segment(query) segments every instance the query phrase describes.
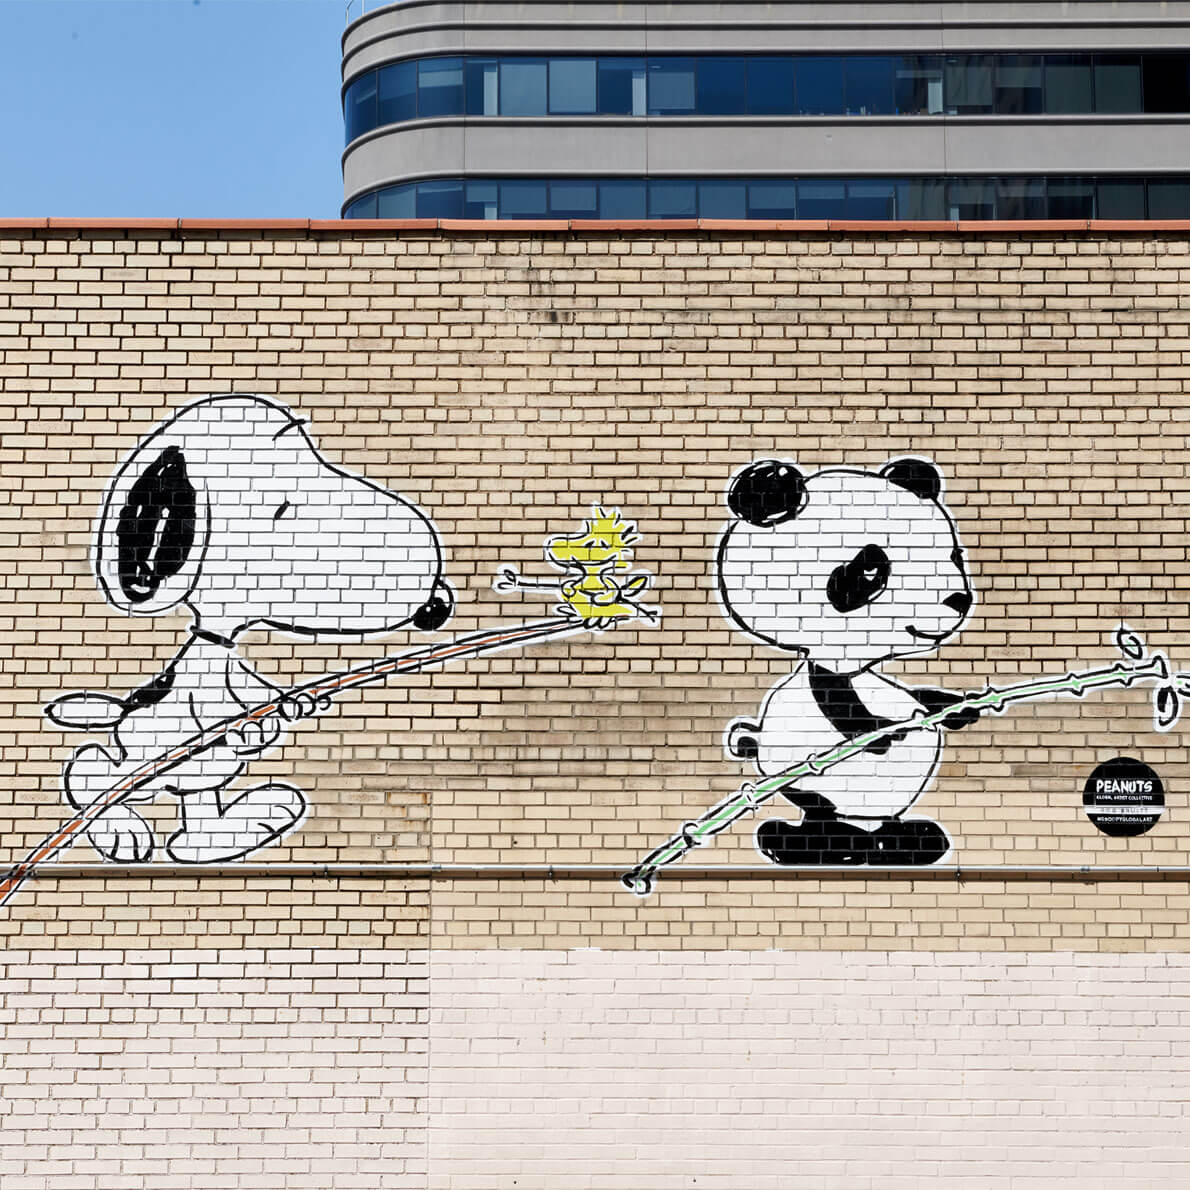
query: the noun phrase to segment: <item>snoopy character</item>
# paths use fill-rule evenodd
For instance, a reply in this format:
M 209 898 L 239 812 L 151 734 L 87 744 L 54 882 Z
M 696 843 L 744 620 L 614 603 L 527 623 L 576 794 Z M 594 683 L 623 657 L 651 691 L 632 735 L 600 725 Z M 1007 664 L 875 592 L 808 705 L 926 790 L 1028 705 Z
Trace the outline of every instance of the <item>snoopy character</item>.
M 408 500 L 328 463 L 318 452 L 301 420 L 282 404 L 251 395 L 221 395 L 194 401 L 154 429 L 119 466 L 106 491 L 92 551 L 93 570 L 109 603 L 129 615 L 153 615 L 184 607 L 193 617 L 188 635 L 162 673 L 124 697 L 89 692 L 64 695 L 46 707 L 47 718 L 62 727 L 111 730 L 108 745 L 84 744 L 69 758 L 62 773 L 65 798 L 81 810 L 126 775 L 216 724 L 284 695 L 238 654 L 236 640 L 253 625 L 309 636 L 381 634 L 410 624 L 424 632 L 440 629 L 454 610 L 438 533 L 428 516 Z M 277 781 L 228 792 L 250 760 L 277 744 L 284 728 L 272 715 L 153 779 L 128 800 L 146 802 L 168 792 L 180 800 L 180 826 L 165 843 L 169 856 L 184 864 L 238 859 L 288 834 L 304 817 L 307 802 L 297 788 Z M 122 802 L 99 818 L 87 836 L 100 855 L 116 862 L 145 862 L 154 854 L 154 834 L 143 816 Z M 283 713 L 290 722 L 316 711 L 311 699 L 283 701 Z

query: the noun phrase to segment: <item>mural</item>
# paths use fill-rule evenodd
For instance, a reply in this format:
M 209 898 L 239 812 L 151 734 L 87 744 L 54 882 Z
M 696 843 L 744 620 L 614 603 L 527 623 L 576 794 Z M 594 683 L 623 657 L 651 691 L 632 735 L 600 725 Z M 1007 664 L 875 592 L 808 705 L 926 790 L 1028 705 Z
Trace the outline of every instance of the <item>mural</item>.
M 598 509 L 579 535 L 551 538 L 545 555 L 563 570 L 557 582 L 530 584 L 560 597 L 554 618 L 486 631 L 398 655 L 283 690 L 259 675 L 237 649 L 237 638 L 254 626 L 310 637 L 382 635 L 408 626 L 428 633 L 443 628 L 453 612 L 454 594 L 443 573 L 443 544 L 431 519 L 411 501 L 325 461 L 298 418 L 285 406 L 258 396 L 230 395 L 206 398 L 187 406 L 150 433 L 117 469 L 104 497 L 91 558 L 108 603 L 129 615 L 155 615 L 181 606 L 192 616 L 189 633 L 163 671 L 129 695 L 87 691 L 62 695 L 45 708 L 46 717 L 60 727 L 109 733 L 106 744 L 86 743 L 76 749 L 63 768 L 63 793 L 76 813 L 0 880 L 0 905 L 9 898 L 38 865 L 54 857 L 84 833 L 102 859 L 137 864 L 153 858 L 158 845 L 148 821 L 131 806 L 168 794 L 178 798 L 180 822 L 163 847 L 169 859 L 184 864 L 237 861 L 286 836 L 302 822 L 308 803 L 299 788 L 278 781 L 231 790 L 252 759 L 278 746 L 289 726 L 329 708 L 334 697 L 347 690 L 459 660 L 587 631 L 606 631 L 630 620 L 654 621 L 660 611 L 639 601 L 652 580 L 645 571 L 623 577 L 637 534 L 618 512 Z
M 1148 654 L 1140 637 L 1121 624 L 1114 638 L 1125 660 L 1108 667 L 963 695 L 935 688 L 906 686 L 878 672 L 880 665 L 895 658 L 932 653 L 961 628 L 973 607 L 973 593 L 954 521 L 943 501 L 944 481 L 932 460 L 910 457 L 893 459 L 877 472 L 836 468 L 805 475 L 789 461 L 763 460 L 745 467 L 730 480 L 726 500 L 733 518 L 721 534 L 714 567 L 724 616 L 752 637 L 802 658 L 792 674 L 771 688 L 757 720 L 738 718 L 726 727 L 725 746 L 730 757 L 753 762 L 762 780 L 748 783 L 657 847 L 621 879 L 641 897 L 653 891 L 656 873 L 780 795 L 802 812 L 797 823 L 767 818 L 756 830 L 756 848 L 771 862 L 784 865 L 917 865 L 937 862 L 949 852 L 950 841 L 943 827 L 924 817 L 905 815 L 932 780 L 940 759 L 943 733 L 969 726 L 985 712 L 1001 714 L 1013 703 L 1043 698 L 1082 697 L 1091 689 L 1153 682 L 1155 728 L 1166 732 L 1176 723 L 1190 688 L 1190 674 L 1173 672 L 1164 653 Z

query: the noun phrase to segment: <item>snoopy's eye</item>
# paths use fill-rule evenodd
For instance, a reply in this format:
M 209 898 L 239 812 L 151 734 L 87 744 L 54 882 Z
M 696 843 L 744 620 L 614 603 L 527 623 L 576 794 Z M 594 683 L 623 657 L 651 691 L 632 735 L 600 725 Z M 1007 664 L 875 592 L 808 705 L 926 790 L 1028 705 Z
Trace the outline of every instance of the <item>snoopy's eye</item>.
M 273 515 L 274 522 L 278 521 L 293 507 L 288 500 L 284 500 L 277 508 Z

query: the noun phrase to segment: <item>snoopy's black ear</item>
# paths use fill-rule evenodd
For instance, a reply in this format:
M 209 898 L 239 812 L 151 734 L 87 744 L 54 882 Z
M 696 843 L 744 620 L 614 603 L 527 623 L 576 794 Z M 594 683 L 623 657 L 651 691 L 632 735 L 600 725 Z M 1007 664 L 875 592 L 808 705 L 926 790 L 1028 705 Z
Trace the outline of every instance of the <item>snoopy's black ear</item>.
M 881 469 L 880 474 L 892 483 L 909 491 L 923 499 L 938 500 L 943 491 L 943 482 L 941 474 L 931 461 L 920 457 L 904 457 L 892 460 Z
M 164 582 L 178 574 L 184 567 L 194 546 L 197 505 L 195 489 L 188 476 L 185 456 L 177 446 L 165 448 L 143 471 L 130 489 L 116 523 L 117 572 L 121 590 L 130 604 L 138 605 L 153 599 Z
M 758 527 L 770 527 L 793 519 L 802 511 L 808 500 L 805 478 L 797 468 L 788 462 L 776 460 L 761 460 L 744 469 L 735 476 L 727 493 L 726 502 L 733 516 Z

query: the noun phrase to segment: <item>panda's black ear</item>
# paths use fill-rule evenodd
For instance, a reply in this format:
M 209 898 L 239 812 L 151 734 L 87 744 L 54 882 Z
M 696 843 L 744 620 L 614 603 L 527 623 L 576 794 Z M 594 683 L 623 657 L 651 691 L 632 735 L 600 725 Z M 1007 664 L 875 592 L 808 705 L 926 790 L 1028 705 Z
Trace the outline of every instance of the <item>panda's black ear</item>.
M 805 478 L 799 470 L 790 463 L 777 460 L 761 460 L 747 467 L 735 476 L 727 493 L 726 502 L 733 515 L 750 524 L 760 527 L 769 527 L 794 519 L 806 505 L 808 498 Z
M 882 477 L 924 499 L 937 501 L 943 491 L 943 483 L 941 474 L 930 460 L 917 457 L 902 457 L 891 461 L 879 472 Z

